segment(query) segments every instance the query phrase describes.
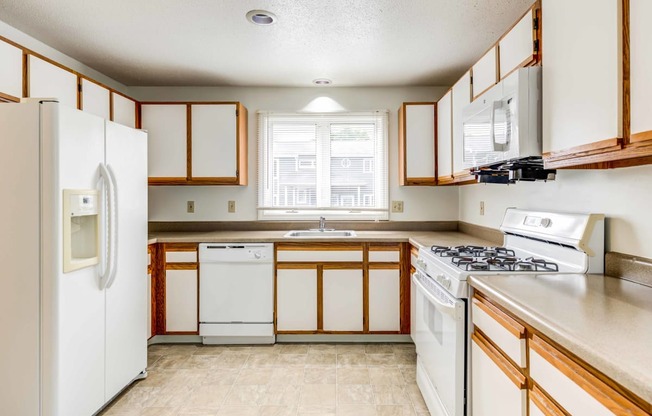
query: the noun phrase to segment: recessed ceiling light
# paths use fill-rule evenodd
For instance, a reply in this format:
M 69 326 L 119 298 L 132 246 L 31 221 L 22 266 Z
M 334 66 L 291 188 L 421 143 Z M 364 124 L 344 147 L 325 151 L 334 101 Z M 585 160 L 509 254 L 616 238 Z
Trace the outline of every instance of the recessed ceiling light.
M 261 10 L 250 10 L 246 15 L 247 20 L 254 24 L 259 25 L 270 25 L 276 22 L 277 18 L 273 13 L 267 11 Z
M 321 86 L 331 85 L 332 83 L 333 82 L 329 79 L 325 78 L 317 78 L 319 79 L 315 79 L 311 82 L 316 85 Z

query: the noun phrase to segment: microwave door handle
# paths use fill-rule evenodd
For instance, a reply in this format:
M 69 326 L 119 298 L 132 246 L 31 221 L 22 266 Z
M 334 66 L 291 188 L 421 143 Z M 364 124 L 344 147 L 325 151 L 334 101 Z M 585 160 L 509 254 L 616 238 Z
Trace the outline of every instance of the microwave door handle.
M 496 143 L 496 136 L 495 131 L 496 125 L 495 120 L 496 110 L 501 109 L 504 107 L 503 101 L 493 101 L 490 118 L 490 139 L 492 143 L 494 151 L 498 151 L 503 152 L 507 150 L 509 142 L 509 140 L 505 143 Z

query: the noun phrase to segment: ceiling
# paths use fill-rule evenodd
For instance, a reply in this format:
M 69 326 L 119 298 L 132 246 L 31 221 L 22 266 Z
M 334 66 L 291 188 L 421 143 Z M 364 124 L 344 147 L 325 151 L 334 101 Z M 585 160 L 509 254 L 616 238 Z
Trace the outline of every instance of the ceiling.
M 331 78 L 334 86 L 358 86 L 451 85 L 525 12 L 533 0 L 243 0 L 0 0 L 0 20 L 30 35 L 125 85 L 152 86 L 187 86 L 310 86 L 313 78 Z M 274 25 L 264 27 L 250 24 L 244 16 L 251 9 L 263 9 L 275 13 L 278 19 Z

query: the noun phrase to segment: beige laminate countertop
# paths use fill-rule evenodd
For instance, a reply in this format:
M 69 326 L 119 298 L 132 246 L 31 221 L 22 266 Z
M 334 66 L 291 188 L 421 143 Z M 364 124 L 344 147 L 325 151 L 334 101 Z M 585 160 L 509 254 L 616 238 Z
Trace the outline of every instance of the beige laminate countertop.
M 381 242 L 409 242 L 418 247 L 428 247 L 435 245 L 455 246 L 464 244 L 489 246 L 495 244 L 489 241 L 458 232 L 441 232 L 391 231 L 356 231 L 356 237 L 342 238 L 288 238 L 283 236 L 289 231 L 223 231 L 201 232 L 160 232 L 150 234 L 148 244 L 157 243 L 180 243 L 253 242 L 354 242 L 358 241 Z
M 652 288 L 621 279 L 600 275 L 565 274 L 549 275 L 510 275 L 472 276 L 469 280 L 472 286 L 525 322 L 582 359 L 595 368 L 648 402 L 652 404 Z

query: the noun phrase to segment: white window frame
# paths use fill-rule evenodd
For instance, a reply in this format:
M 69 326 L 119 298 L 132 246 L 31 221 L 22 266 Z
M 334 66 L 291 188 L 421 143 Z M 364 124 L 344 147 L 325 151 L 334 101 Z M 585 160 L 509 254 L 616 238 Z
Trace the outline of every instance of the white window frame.
M 290 113 L 258 112 L 258 207 L 258 220 L 284 220 L 288 221 L 301 220 L 318 220 L 321 216 L 335 220 L 358 220 L 362 221 L 375 220 L 389 220 L 389 177 L 388 110 L 382 110 L 360 113 Z M 311 121 L 316 120 L 320 126 L 318 130 L 317 157 L 329 145 L 325 142 L 325 137 L 330 137 L 330 132 L 324 134 L 325 127 L 333 123 L 354 123 L 356 118 L 364 117 L 375 118 L 378 132 L 377 143 L 375 147 L 375 156 L 370 166 L 372 171 L 376 173 L 376 189 L 372 198 L 365 197 L 365 204 L 360 207 L 343 207 L 341 201 L 339 207 L 334 205 L 319 207 L 276 207 L 263 205 L 266 197 L 270 201 L 275 195 L 271 189 L 272 173 L 268 172 L 269 162 L 269 156 L 267 140 L 269 133 L 270 119 L 274 120 L 274 116 L 304 118 Z M 317 181 L 322 184 L 330 178 L 323 178 L 318 169 Z M 317 186 L 317 201 L 326 199 L 321 194 L 321 188 Z M 371 207 L 366 206 L 369 201 L 377 200 L 378 205 Z M 368 162 L 363 167 L 364 173 L 368 173 Z M 297 170 L 302 169 L 297 161 Z M 329 121 L 318 121 L 323 118 Z M 332 119 L 341 119 L 336 122 Z

